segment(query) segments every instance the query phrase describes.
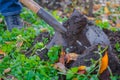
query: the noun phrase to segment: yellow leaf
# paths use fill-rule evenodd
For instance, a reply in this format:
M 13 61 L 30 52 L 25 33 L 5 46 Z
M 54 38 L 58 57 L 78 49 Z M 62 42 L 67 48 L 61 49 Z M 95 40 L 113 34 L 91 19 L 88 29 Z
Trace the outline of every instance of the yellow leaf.
M 101 62 L 100 71 L 99 72 L 100 74 L 104 72 L 102 71 L 105 71 L 107 69 L 108 65 L 108 52 L 106 51 L 104 56 L 102 57 Z
M 102 22 L 102 20 L 95 20 L 95 23 L 98 24 Z
M 105 6 L 104 8 L 105 14 L 109 15 L 110 13 L 109 9 L 107 9 L 109 8 Z

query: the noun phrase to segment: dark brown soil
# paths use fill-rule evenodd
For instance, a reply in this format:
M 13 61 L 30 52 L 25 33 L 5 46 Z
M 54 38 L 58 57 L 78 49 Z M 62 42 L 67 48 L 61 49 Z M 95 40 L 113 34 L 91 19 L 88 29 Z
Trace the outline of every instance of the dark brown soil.
M 119 70 L 120 72 L 119 66 L 120 68 L 120 63 L 118 59 L 113 51 L 114 50 L 115 51 L 113 47 L 114 47 L 113 43 L 114 44 L 115 44 L 114 39 L 116 39 L 115 36 L 117 36 L 117 40 L 119 40 L 120 37 L 116 35 L 112 35 L 113 34 L 110 32 L 107 33 L 107 31 L 105 32 L 109 35 L 110 35 L 108 39 L 108 37 L 103 31 L 92 23 L 88 21 L 86 17 L 78 12 L 78 11 L 75 10 L 71 16 L 63 25 L 67 28 L 68 32 L 64 35 L 63 36 L 63 37 L 66 41 L 68 45 L 67 44 L 67 48 L 69 51 L 67 52 L 74 52 L 78 54 L 81 54 L 76 61 L 75 61 L 70 64 L 66 66 L 69 67 L 73 67 L 82 65 L 89 66 L 91 65 L 91 61 L 90 61 L 91 59 L 96 60 L 98 60 L 100 56 L 99 55 L 98 53 L 94 53 L 94 51 L 98 51 L 98 45 L 101 45 L 102 48 L 106 48 L 104 47 L 109 46 L 108 51 L 109 61 L 109 65 L 111 69 L 114 72 L 112 73 L 120 74 Z M 109 41 L 113 40 L 112 45 L 111 42 Z M 111 36 L 112 36 L 114 37 L 112 38 Z M 112 48 L 110 47 L 112 46 Z M 113 50 L 111 49 L 113 48 Z
M 117 42 L 120 43 L 120 31 L 114 32 L 113 32 L 109 30 L 104 30 L 104 31 L 107 35 L 110 41 L 112 48 L 113 53 L 117 55 L 118 57 L 120 54 L 120 52 L 117 51 L 115 47 L 115 45 Z M 120 57 L 119 58 L 120 60 Z

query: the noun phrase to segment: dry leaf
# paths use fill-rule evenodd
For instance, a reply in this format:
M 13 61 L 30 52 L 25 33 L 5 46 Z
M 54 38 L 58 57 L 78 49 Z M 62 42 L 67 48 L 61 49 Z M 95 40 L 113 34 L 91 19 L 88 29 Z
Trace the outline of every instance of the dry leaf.
M 4 73 L 7 73 L 11 71 L 11 68 L 8 68 L 4 70 Z
M 120 23 L 116 24 L 116 27 L 119 28 L 120 28 Z
M 101 4 L 95 4 L 93 7 L 94 11 L 96 11 L 100 9 L 101 8 Z
M 78 80 L 78 78 L 74 78 L 71 80 Z
M 55 63 L 54 66 L 54 68 L 64 73 L 66 73 L 66 68 L 63 64 L 59 62 L 60 63 Z
M 16 45 L 16 47 L 21 47 L 23 45 L 23 41 L 18 41 Z
M 86 66 L 79 66 L 78 68 L 79 72 L 81 70 L 85 70 L 86 68 Z
M 108 52 L 106 51 L 104 56 L 102 57 L 101 62 L 100 71 L 99 72 L 100 74 L 104 72 L 102 71 L 105 71 L 107 69 L 108 65 Z
M 65 64 L 65 52 L 62 50 L 60 54 L 59 62 L 63 64 Z
M 95 23 L 98 24 L 102 22 L 102 20 L 95 20 Z
M 6 55 L 5 52 L 4 53 L 1 49 L 0 51 L 0 55 L 1 54 L 5 56 Z
M 7 44 L 12 44 L 14 42 L 6 41 L 8 42 L 4 42 Z
M 107 6 L 104 7 L 105 14 L 109 15 L 110 13 L 110 12 Z
M 110 1 L 107 1 L 106 4 L 108 6 L 110 6 Z
M 92 21 L 96 19 L 93 17 L 87 17 L 88 20 L 92 20 Z
M 86 66 L 79 66 L 78 69 L 78 74 L 85 74 L 86 72 Z
M 77 74 L 85 74 L 86 72 L 86 70 L 82 70 L 77 72 L 79 73 Z
M 66 53 L 66 58 L 68 64 L 71 60 L 76 60 L 79 55 L 75 53 L 68 53 L 67 55 Z
M 41 28 L 40 31 L 43 32 L 48 32 L 48 29 L 46 28 Z
M 119 7 L 120 5 L 118 4 L 113 4 L 112 7 L 115 8 Z

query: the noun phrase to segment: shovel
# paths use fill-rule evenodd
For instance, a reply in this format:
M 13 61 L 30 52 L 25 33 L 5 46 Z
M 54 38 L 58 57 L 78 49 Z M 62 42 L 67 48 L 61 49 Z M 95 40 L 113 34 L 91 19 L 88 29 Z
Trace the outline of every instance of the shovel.
M 20 0 L 20 2 L 26 6 L 31 10 L 34 12 L 48 24 L 54 28 L 55 30 L 55 34 L 52 40 L 51 41 L 46 47 L 48 49 L 53 46 L 56 45 L 60 45 L 65 46 L 66 44 L 63 38 L 62 39 L 62 34 L 63 34 L 68 31 L 67 30 L 66 28 L 61 25 L 63 24 L 61 24 L 49 13 L 42 8 L 42 7 L 32 0 Z

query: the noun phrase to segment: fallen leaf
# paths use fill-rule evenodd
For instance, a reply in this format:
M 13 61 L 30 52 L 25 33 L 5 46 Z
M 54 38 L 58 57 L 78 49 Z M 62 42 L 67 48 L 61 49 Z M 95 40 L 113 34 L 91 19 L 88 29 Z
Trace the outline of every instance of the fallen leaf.
M 95 20 L 95 23 L 98 24 L 102 22 L 102 20 Z
M 92 21 L 96 19 L 93 17 L 87 17 L 88 20 L 92 20 Z
M 101 7 L 101 4 L 94 4 L 93 9 L 94 11 L 98 11 Z
M 109 15 L 110 13 L 110 12 L 107 6 L 104 7 L 105 14 Z
M 77 74 L 85 74 L 86 72 L 86 70 L 82 70 L 77 72 L 79 73 Z
M 78 68 L 79 72 L 81 70 L 85 70 L 86 68 L 86 66 L 79 66 Z
M 110 3 L 112 2 L 108 1 L 106 3 L 107 6 L 110 6 Z
M 74 78 L 71 80 L 78 80 L 78 78 Z
M 5 56 L 6 55 L 5 52 L 4 53 L 1 49 L 0 51 L 0 55 L 1 54 Z
M 12 44 L 14 42 L 6 41 L 5 44 Z
M 18 41 L 16 45 L 16 47 L 21 47 L 23 45 L 23 41 Z
M 59 62 L 60 63 L 55 63 L 54 66 L 54 68 L 64 73 L 66 73 L 66 68 L 63 64 Z
M 119 7 L 120 5 L 118 4 L 113 4 L 112 7 L 115 8 Z
M 4 73 L 7 73 L 11 71 L 11 68 L 8 68 L 4 70 Z
M 104 56 L 102 57 L 101 61 L 100 65 L 101 64 L 99 73 L 101 73 L 99 74 L 103 73 L 103 71 L 105 71 L 107 69 L 108 65 L 108 52 L 106 51 Z
M 60 54 L 59 62 L 63 64 L 65 64 L 65 52 L 62 50 Z
M 48 29 L 46 28 L 41 28 L 40 31 L 43 32 L 48 32 Z
M 116 27 L 120 28 L 120 23 L 119 23 L 115 25 L 117 26 Z
M 77 59 L 79 55 L 75 53 L 68 53 L 67 55 L 66 53 L 66 58 L 68 64 L 71 60 L 76 60 Z
M 86 72 L 86 66 L 79 66 L 78 69 L 78 74 L 85 74 Z

